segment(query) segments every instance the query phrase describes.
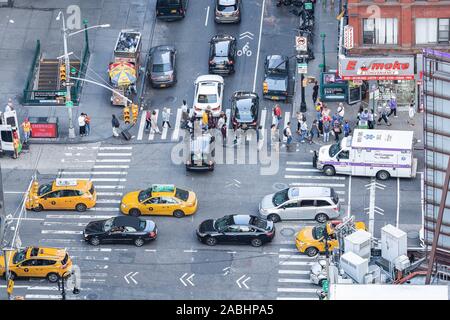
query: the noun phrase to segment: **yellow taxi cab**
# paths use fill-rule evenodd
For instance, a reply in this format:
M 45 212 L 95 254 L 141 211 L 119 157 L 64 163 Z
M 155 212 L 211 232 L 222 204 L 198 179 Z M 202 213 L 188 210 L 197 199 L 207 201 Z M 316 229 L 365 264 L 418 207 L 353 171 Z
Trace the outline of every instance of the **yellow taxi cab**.
M 66 250 L 62 249 L 45 247 L 29 247 L 17 250 L 7 253 L 9 259 L 8 268 L 11 272 L 11 276 L 14 280 L 17 277 L 29 277 L 46 278 L 51 282 L 57 282 L 61 277 L 66 276 L 72 271 L 72 262 Z M 0 276 L 5 276 L 5 263 L 4 257 L 0 257 Z
M 132 216 L 147 215 L 160 215 L 173 216 L 179 218 L 187 215 L 191 215 L 196 212 L 198 203 L 196 194 L 192 191 L 188 191 L 178 188 L 173 185 L 153 184 L 149 189 L 134 191 L 127 194 L 121 199 L 120 209 L 123 214 L 128 214 Z
M 26 209 L 38 212 L 44 210 L 76 210 L 80 212 L 86 211 L 86 209 L 94 207 L 96 205 L 97 195 L 92 181 L 80 179 L 57 179 L 51 183 L 39 185 L 37 181 L 33 182 L 28 194 L 25 205 Z
M 325 252 L 325 231 L 329 236 L 328 244 L 330 253 L 334 249 L 339 247 L 338 241 L 336 237 L 335 228 L 340 222 L 331 221 L 323 225 L 323 224 L 315 226 L 314 227 L 310 226 L 305 227 L 298 232 L 296 236 L 296 246 L 299 252 L 304 253 L 311 257 L 314 256 L 320 252 Z M 356 230 L 366 230 L 365 222 L 355 222 L 354 226 Z

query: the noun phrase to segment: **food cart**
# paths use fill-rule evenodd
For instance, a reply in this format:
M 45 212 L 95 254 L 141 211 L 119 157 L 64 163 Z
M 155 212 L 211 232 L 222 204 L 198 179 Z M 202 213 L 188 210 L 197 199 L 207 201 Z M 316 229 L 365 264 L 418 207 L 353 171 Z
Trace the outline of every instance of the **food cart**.
M 126 106 L 128 102 L 116 93 L 117 92 L 125 96 L 131 100 L 133 93 L 136 93 L 135 87 L 139 72 L 140 63 L 139 63 L 141 47 L 141 33 L 133 30 L 122 30 L 119 34 L 114 50 L 113 62 L 110 63 L 108 68 L 110 82 L 116 91 L 111 95 L 111 104 L 114 105 Z

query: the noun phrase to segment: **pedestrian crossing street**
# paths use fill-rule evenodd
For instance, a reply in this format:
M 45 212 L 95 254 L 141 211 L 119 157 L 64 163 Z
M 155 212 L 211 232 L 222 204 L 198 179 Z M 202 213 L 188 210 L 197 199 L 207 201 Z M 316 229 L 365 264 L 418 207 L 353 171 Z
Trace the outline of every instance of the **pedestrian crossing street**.
M 38 218 L 44 218 L 41 222 L 39 244 L 41 246 L 46 246 L 66 248 L 73 260 L 74 265 L 78 265 L 81 270 L 80 295 L 73 295 L 71 290 L 66 290 L 66 299 L 89 299 L 89 295 L 97 290 L 103 290 L 95 285 L 103 285 L 108 277 L 109 265 L 112 253 L 129 250 L 120 248 L 110 248 L 102 246 L 98 248 L 86 244 L 82 238 L 82 231 L 89 221 L 106 219 L 118 215 L 120 201 L 122 197 L 133 152 L 133 146 L 68 146 L 61 162 L 61 168 L 58 172 L 58 178 L 85 179 L 93 180 L 97 194 L 97 205 L 83 213 L 59 212 L 46 211 Z M 36 282 L 32 280 L 28 282 L 16 282 L 14 294 L 23 296 L 26 300 L 33 299 L 61 299 L 61 294 L 56 283 L 49 283 L 45 278 Z
M 139 123 L 138 132 L 136 139 L 138 141 L 177 141 L 183 136 L 184 130 L 180 128 L 181 121 L 182 109 L 178 108 L 175 112 L 171 112 L 170 119 L 170 124 L 172 128 L 165 127 L 161 128 L 162 122 L 161 115 L 160 117 L 161 112 L 159 109 L 155 109 L 158 124 L 161 134 L 149 132 L 151 130 L 145 130 L 146 122 L 145 120 L 146 116 L 146 112 L 141 112 Z M 263 129 L 269 130 L 272 123 L 272 116 L 270 110 L 261 108 L 259 116 L 259 123 Z M 226 109 L 225 113 L 227 117 L 227 123 L 226 123 L 228 130 L 232 130 L 230 125 L 231 113 L 231 109 Z M 286 112 L 284 116 L 286 120 L 290 118 L 290 112 Z M 250 134 L 247 139 L 248 140 L 252 139 L 251 138 Z
M 320 290 L 320 287 L 312 283 L 309 278 L 311 265 L 317 260 L 317 257 L 309 257 L 298 252 L 294 245 L 284 245 L 279 249 L 278 258 L 278 262 L 279 266 L 278 271 L 277 300 L 318 300 L 317 290 Z

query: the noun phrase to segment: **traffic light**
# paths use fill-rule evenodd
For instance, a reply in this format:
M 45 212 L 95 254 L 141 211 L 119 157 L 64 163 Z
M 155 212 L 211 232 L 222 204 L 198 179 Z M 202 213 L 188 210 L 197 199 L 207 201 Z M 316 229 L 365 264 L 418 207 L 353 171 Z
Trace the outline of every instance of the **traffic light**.
M 322 284 L 322 288 L 325 293 L 328 293 L 329 289 L 329 282 L 326 278 L 325 280 L 323 280 Z
M 138 119 L 139 109 L 137 104 L 132 104 L 131 107 L 132 115 L 132 119 L 134 125 L 136 123 Z
M 63 65 L 61 65 L 59 69 L 60 81 L 61 82 L 66 82 L 66 67 Z
M 128 124 L 130 123 L 130 108 L 127 106 L 125 106 L 123 110 L 123 118 L 125 123 Z
M 263 93 L 267 93 L 268 91 L 268 86 L 267 82 L 264 82 L 263 85 Z
M 34 180 L 31 186 L 31 190 L 30 190 L 32 194 L 36 194 L 38 193 L 39 183 L 35 180 Z

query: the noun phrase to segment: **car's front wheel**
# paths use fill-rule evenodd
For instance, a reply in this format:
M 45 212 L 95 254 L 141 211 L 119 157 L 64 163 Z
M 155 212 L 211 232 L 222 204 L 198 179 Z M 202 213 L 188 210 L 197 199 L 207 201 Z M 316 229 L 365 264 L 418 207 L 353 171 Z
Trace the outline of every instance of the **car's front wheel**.
M 215 246 L 217 243 L 218 242 L 216 238 L 212 237 L 208 237 L 205 242 L 207 245 L 211 246 Z
M 36 212 L 41 212 L 43 209 L 43 207 L 40 203 L 39 205 L 33 208 L 32 210 Z
M 251 240 L 251 245 L 254 247 L 259 247 L 263 244 L 262 240 L 258 238 L 255 238 Z
M 75 211 L 81 212 L 85 212 L 87 210 L 87 206 L 85 204 L 81 203 L 80 203 L 78 204 L 77 204 L 75 208 L 77 210 Z
M 320 213 L 316 215 L 315 220 L 320 223 L 325 223 L 329 218 L 326 214 L 322 213 Z
M 129 215 L 135 217 L 137 217 L 141 215 L 141 213 L 139 209 L 134 208 L 129 210 Z
M 176 210 L 173 212 L 173 216 L 177 218 L 181 218 L 185 216 L 184 212 L 180 210 Z
M 96 246 L 100 244 L 100 239 L 97 237 L 92 237 L 89 241 L 90 244 L 94 246 Z
M 310 247 L 306 249 L 305 252 L 307 256 L 312 257 L 316 256 L 318 253 L 319 252 L 317 248 L 313 247 Z
M 275 223 L 279 222 L 280 220 L 281 222 L 281 219 L 279 215 L 275 214 L 271 214 L 266 218 L 269 220 Z

